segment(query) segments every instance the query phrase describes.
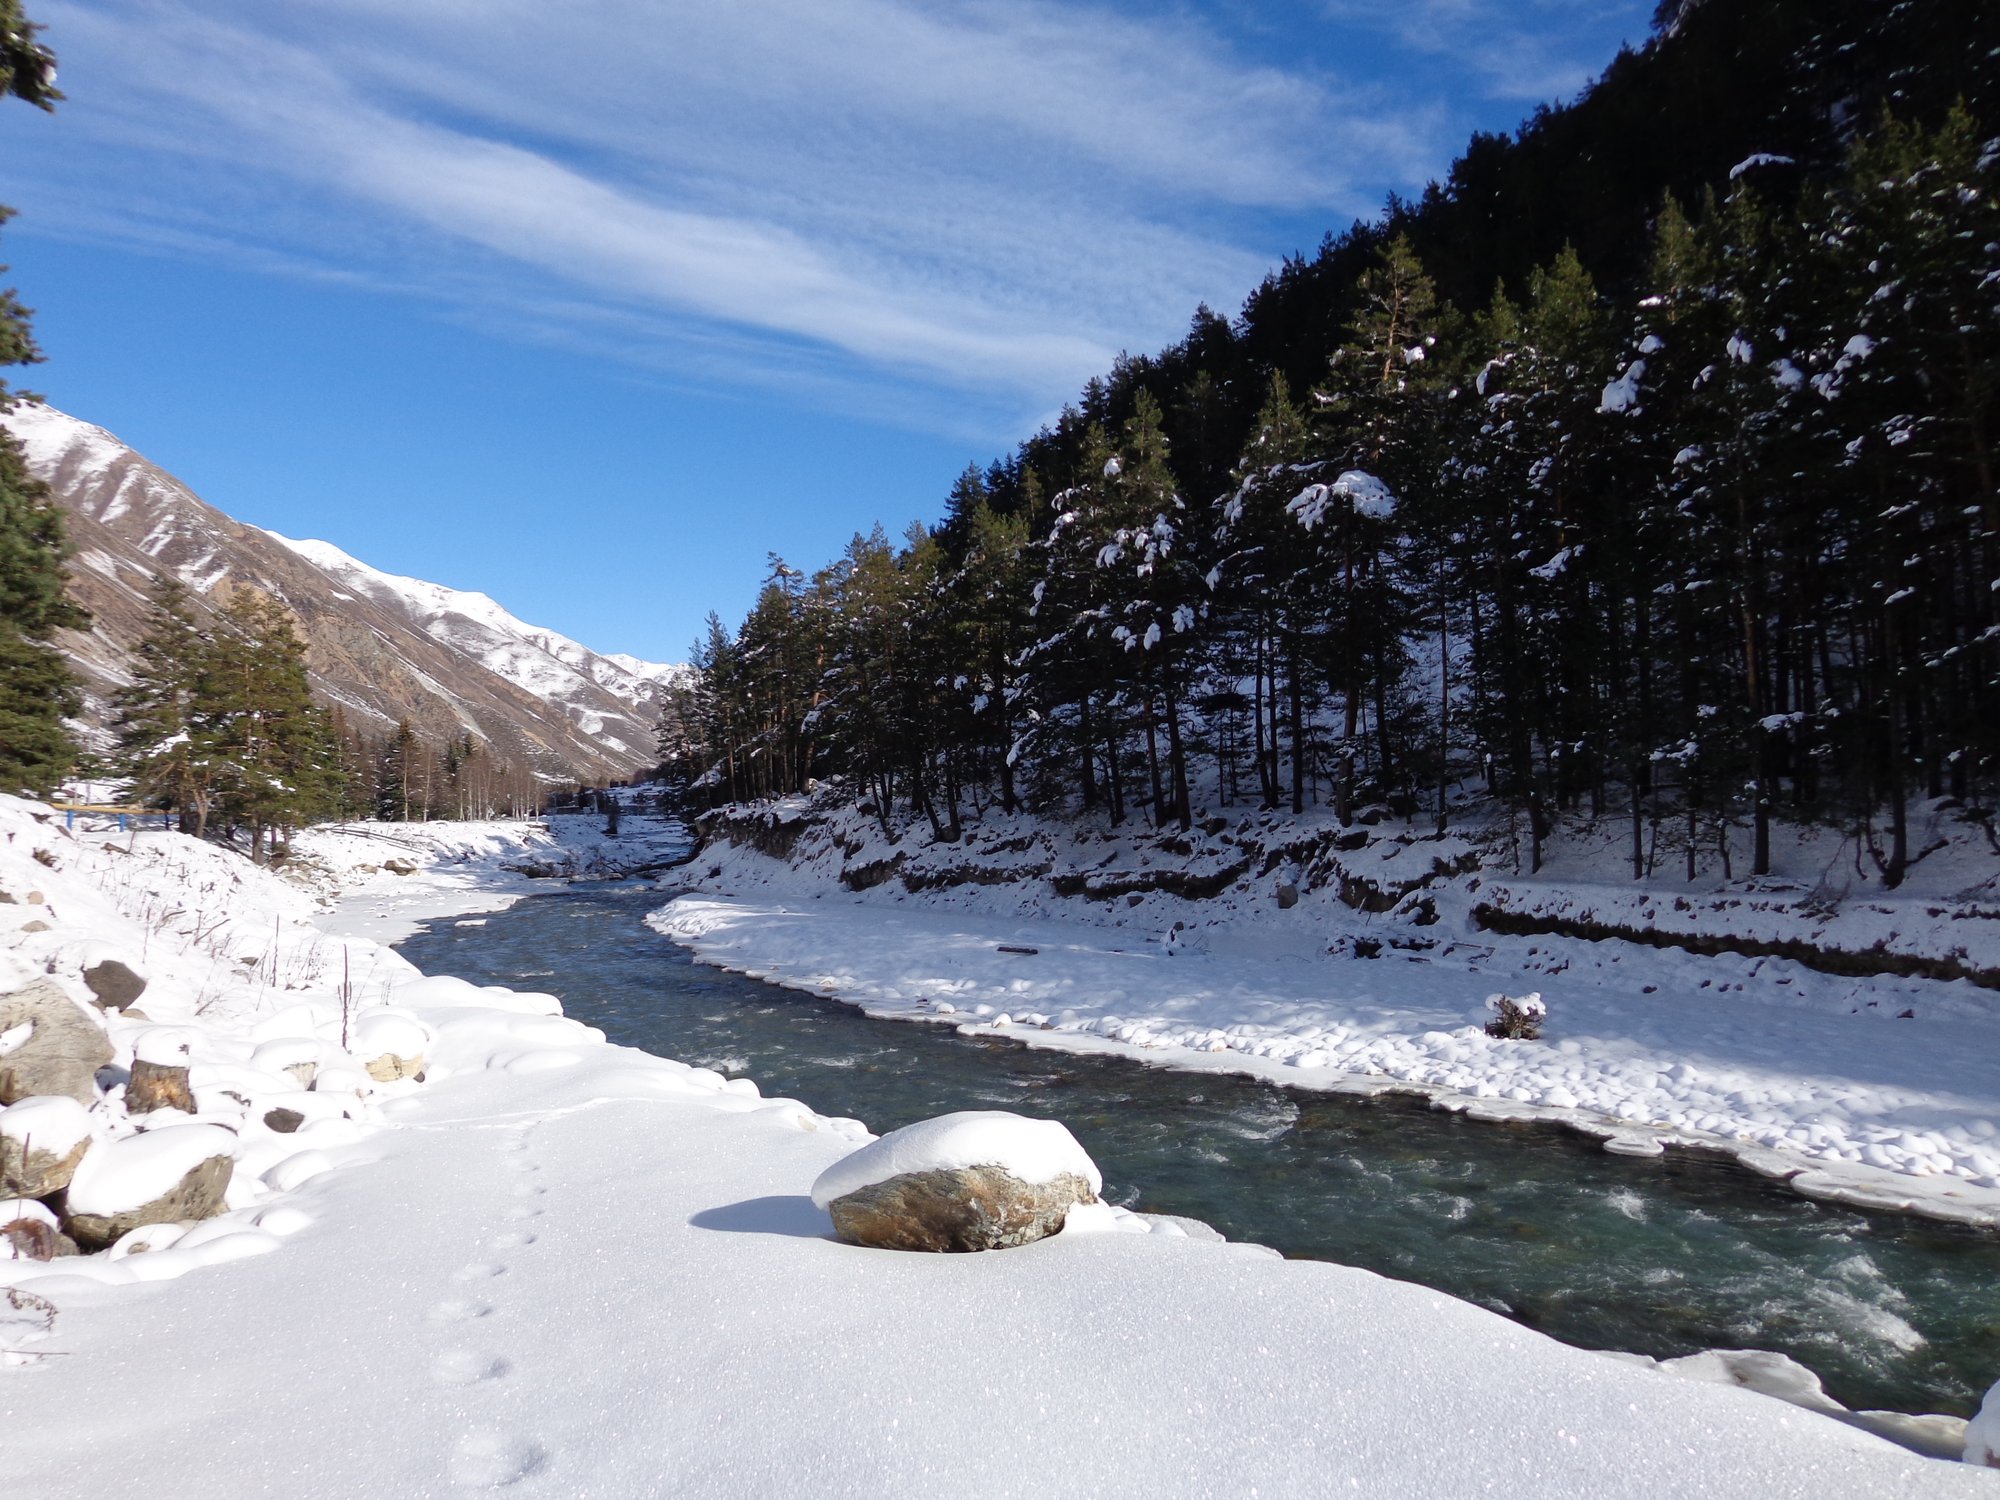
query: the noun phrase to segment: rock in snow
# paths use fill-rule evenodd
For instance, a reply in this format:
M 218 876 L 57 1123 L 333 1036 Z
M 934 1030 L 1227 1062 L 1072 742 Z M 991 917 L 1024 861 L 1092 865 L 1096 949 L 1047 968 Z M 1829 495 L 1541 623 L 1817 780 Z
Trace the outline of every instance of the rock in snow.
M 16 1199 L 0 1199 L 0 1261 L 48 1261 L 60 1255 L 77 1253 L 75 1242 L 62 1234 L 55 1214 L 42 1203 L 25 1197 Z
M 367 1072 L 374 1081 L 386 1083 L 408 1078 L 421 1080 L 424 1074 L 425 1054 L 430 1039 L 423 1026 L 411 1017 L 385 1010 L 368 1013 L 357 1030 L 353 1051 L 355 1056 L 363 1060 Z
M 996 1111 L 971 1111 L 946 1115 L 897 1130 L 829 1167 L 814 1184 L 812 1199 L 831 1214 L 839 1237 L 856 1244 L 906 1250 L 962 1252 L 1021 1246 L 1059 1232 L 1071 1207 L 1096 1202 L 1103 1181 L 1095 1165 L 1063 1124 Z
M 149 981 L 120 960 L 106 959 L 83 970 L 82 977 L 101 1009 L 125 1011 L 144 993 Z
M 89 1113 L 75 1100 L 65 1096 L 28 1098 L 0 1111 L 0 1194 L 25 1198 L 44 1198 L 66 1187 L 92 1141 Z
M 102 1144 L 85 1156 L 69 1186 L 67 1228 L 82 1245 L 103 1248 L 140 1225 L 204 1219 L 220 1213 L 233 1166 L 237 1137 L 222 1127 L 203 1124 L 171 1125 Z
M 113 1060 L 113 1049 L 103 1029 L 54 982 L 43 978 L 0 1000 L 0 1104 L 10 1105 L 32 1096 L 66 1096 L 86 1104 L 96 1099 L 95 1071 Z

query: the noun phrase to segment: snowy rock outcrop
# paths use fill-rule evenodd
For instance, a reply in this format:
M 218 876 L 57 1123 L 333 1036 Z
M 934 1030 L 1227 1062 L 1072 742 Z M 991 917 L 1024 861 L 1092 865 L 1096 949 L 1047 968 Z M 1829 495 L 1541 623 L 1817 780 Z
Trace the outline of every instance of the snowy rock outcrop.
M 51 980 L 39 979 L 12 994 L 0 998 L 0 1105 L 11 1105 L 34 1096 L 65 1096 L 87 1105 L 97 1099 L 95 1072 L 113 1060 L 113 1048 L 103 1028 Z
M 1096 1203 L 1103 1182 L 1096 1166 L 1064 1125 L 996 1111 L 971 1111 L 946 1115 L 897 1130 L 832 1165 L 814 1182 L 813 1201 L 830 1213 L 840 1238 L 859 1245 L 916 1251 L 965 1252 L 1025 1245 L 1059 1232 L 1073 1206 Z

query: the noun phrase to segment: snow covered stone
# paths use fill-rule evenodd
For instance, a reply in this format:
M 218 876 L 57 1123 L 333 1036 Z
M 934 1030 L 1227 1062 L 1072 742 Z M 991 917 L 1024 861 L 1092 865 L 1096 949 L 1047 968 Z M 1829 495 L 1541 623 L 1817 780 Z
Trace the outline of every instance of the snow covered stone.
M 193 1115 L 196 1107 L 189 1080 L 189 1067 L 196 1038 L 192 1029 L 176 1027 L 154 1027 L 143 1033 L 134 1048 L 134 1057 L 125 1094 L 127 1113 L 136 1114 L 171 1108 Z
M 276 1074 L 288 1074 L 302 1088 L 312 1088 L 319 1068 L 320 1045 L 316 1040 L 306 1037 L 281 1037 L 259 1043 L 251 1057 L 251 1066 Z
M 0 1105 L 10 1105 L 32 1096 L 67 1096 L 87 1105 L 96 1099 L 95 1071 L 113 1060 L 113 1048 L 101 1025 L 52 980 L 39 979 L 20 990 L 0 998 Z
M 2000 1382 L 1996 1382 L 1987 1394 L 1979 1411 L 1968 1425 L 1965 1432 L 1964 1463 L 2000 1469 Z
M 0 1111 L 0 1195 L 34 1199 L 48 1196 L 66 1187 L 92 1141 L 90 1117 L 82 1105 L 67 1096 L 28 1098 Z
M 237 1142 L 234 1133 L 215 1125 L 190 1124 L 168 1126 L 100 1144 L 85 1156 L 70 1184 L 65 1227 L 82 1244 L 93 1249 L 106 1247 L 140 1225 L 206 1219 L 222 1211 Z
M 413 1018 L 396 1012 L 378 1011 L 366 1016 L 358 1027 L 352 1051 L 357 1058 L 365 1059 L 366 1072 L 375 1082 L 386 1083 L 411 1078 L 422 1081 L 430 1038 L 425 1028 Z
M 1059 1232 L 1072 1205 L 1096 1202 L 1103 1178 L 1093 1162 L 1063 1124 L 997 1111 L 968 1111 L 945 1115 L 894 1131 L 827 1168 L 813 1185 L 812 1200 L 830 1213 L 839 1237 L 851 1243 L 884 1248 L 940 1252 L 966 1252 L 1023 1245 Z

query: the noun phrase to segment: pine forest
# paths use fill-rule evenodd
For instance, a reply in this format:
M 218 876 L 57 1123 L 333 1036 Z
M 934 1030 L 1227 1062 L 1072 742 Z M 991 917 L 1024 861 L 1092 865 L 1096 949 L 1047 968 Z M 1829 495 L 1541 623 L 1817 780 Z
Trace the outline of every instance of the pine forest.
M 761 599 L 736 630 L 712 619 L 661 750 L 708 801 L 772 795 L 834 773 L 855 777 L 883 816 L 899 801 L 950 840 L 968 809 L 1067 805 L 1188 828 L 1201 786 L 1223 805 L 1388 807 L 1447 824 L 1460 791 L 1490 793 L 1514 813 L 1525 868 L 1565 811 L 1629 819 L 1631 871 L 1764 872 L 1773 819 L 1830 821 L 1855 832 L 1888 887 L 1917 860 L 1906 804 L 1949 795 L 1986 821 L 2000 765 L 2000 542 L 1993 449 L 2000 428 L 2000 140 L 1994 139 L 1992 60 L 1945 33 L 1942 7 L 1760 5 L 1663 9 L 1656 35 L 1568 108 L 1542 111 L 1514 137 L 1478 137 L 1442 184 L 1284 264 L 1231 321 L 1201 308 L 1181 344 L 1121 362 L 1011 456 L 959 478 L 940 523 L 892 540 L 878 528 L 810 575 L 775 556 Z M 1843 70 L 1860 48 L 1874 64 L 1866 89 Z

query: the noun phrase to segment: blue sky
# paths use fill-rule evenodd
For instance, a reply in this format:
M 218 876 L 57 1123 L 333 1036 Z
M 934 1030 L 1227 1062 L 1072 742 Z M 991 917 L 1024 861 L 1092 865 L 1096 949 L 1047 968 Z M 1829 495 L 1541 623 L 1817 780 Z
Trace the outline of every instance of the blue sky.
M 70 100 L 51 118 L 16 104 L 0 111 L 0 199 L 21 210 L 0 246 L 50 359 L 24 381 L 70 412 L 108 427 L 238 519 L 336 543 L 374 566 L 490 593 L 521 616 L 602 649 L 680 660 L 709 608 L 739 619 L 776 550 L 805 567 L 825 561 L 857 530 L 936 517 L 955 473 L 1011 449 L 1123 349 L 1146 351 L 1178 338 L 1199 301 L 1231 314 L 1270 266 L 1443 171 L 1473 129 L 1509 129 L 1539 101 L 1569 96 L 1645 30 L 1652 6 L 1627 0 L 1221 0 L 1165 6 L 1002 0 L 311 0 L 31 0 Z

